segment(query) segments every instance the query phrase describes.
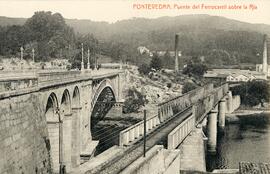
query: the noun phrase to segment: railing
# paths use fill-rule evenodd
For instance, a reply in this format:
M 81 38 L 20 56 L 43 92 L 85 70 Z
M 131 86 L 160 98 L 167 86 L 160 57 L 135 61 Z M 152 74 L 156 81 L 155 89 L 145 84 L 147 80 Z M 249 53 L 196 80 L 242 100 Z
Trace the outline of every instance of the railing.
M 39 72 L 38 75 L 38 80 L 40 85 L 49 84 L 55 83 L 61 81 L 59 82 L 67 81 L 65 80 L 78 79 L 76 78 L 81 77 L 81 72 L 79 71 L 60 71 L 56 72 Z
M 74 81 L 83 80 L 90 78 L 95 79 L 99 79 L 117 75 L 123 71 L 121 70 L 107 70 L 101 69 L 97 71 L 93 71 L 86 70 L 82 72 L 77 70 L 73 70 L 69 71 L 65 70 L 55 70 L 51 69 L 53 70 L 37 70 L 39 71 L 31 70 L 25 71 L 21 70 L 7 71 L 0 71 L 0 93 L 7 92 L 24 89 L 34 87 L 43 87 L 49 85 L 56 85 L 62 83 L 70 82 Z
M 193 113 L 192 115 L 185 120 L 179 125 L 168 135 L 167 139 L 168 145 L 168 149 L 173 149 L 177 148 L 180 144 L 189 134 L 193 129 L 195 126 L 195 117 Z
M 181 111 L 190 106 L 194 105 L 195 107 L 195 115 L 196 121 L 200 120 L 200 117 L 204 115 L 207 111 L 214 107 L 212 106 L 217 103 L 228 91 L 228 84 L 225 84 L 217 88 L 213 88 L 213 84 L 208 84 L 208 85 L 193 90 L 188 92 L 183 95 L 175 97 L 167 101 L 163 102 L 158 105 L 158 111 L 161 121 L 166 120 L 168 116 L 173 115 Z
M 163 102 L 158 105 L 158 112 L 161 119 L 161 120 L 165 120 L 166 118 L 167 114 L 163 114 L 165 109 L 165 111 L 169 109 L 173 111 L 172 112 L 171 114 L 173 115 L 190 106 L 196 103 L 202 99 L 210 95 L 213 90 L 213 84 L 209 84 L 205 86 L 198 88 L 188 92 L 183 95 L 175 97 L 167 101 Z M 163 118 L 164 116 L 165 118 Z
M 17 74 L 2 74 L 4 75 L 0 77 L 0 93 L 10 91 L 14 91 L 16 90 L 30 88 L 35 87 L 38 85 L 38 81 L 37 78 L 34 73 L 21 73 L 19 77 Z
M 135 142 L 143 137 L 144 129 L 144 121 L 141 121 L 131 126 L 126 129 L 121 131 L 119 137 L 119 145 L 121 146 L 125 145 L 126 146 L 131 144 Z M 152 132 L 160 123 L 160 121 L 158 117 L 158 115 L 151 117 L 146 119 L 146 133 Z
M 174 98 L 164 102 L 158 105 L 158 115 L 148 118 L 146 122 L 147 126 L 147 134 L 151 131 L 161 123 L 169 119 L 184 110 L 192 106 L 192 117 L 188 119 L 181 125 L 188 124 L 187 130 L 181 137 L 185 137 L 189 133 L 193 126 L 199 122 L 201 118 L 205 116 L 214 106 L 217 102 L 221 100 L 222 97 L 227 94 L 228 90 L 228 84 L 224 84 L 218 88 L 213 89 L 213 85 L 211 84 L 205 86 L 191 91 L 181 96 L 178 96 Z M 120 132 L 119 145 L 121 146 L 126 145 L 126 146 L 131 144 L 142 138 L 143 132 L 143 121 L 142 121 Z M 176 144 L 182 140 L 177 138 Z M 177 127 L 180 129 L 181 126 Z M 174 136 L 176 135 L 171 135 Z M 174 141 L 176 140 L 171 140 Z M 175 147 L 175 142 L 174 145 Z

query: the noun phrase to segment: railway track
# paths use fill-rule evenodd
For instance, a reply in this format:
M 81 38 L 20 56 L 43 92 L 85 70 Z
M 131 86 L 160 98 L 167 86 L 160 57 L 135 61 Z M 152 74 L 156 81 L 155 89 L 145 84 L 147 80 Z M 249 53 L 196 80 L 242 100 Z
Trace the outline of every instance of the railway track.
M 137 159 L 143 155 L 143 141 L 141 140 L 136 143 L 125 149 L 124 153 L 122 153 L 118 155 L 109 163 L 107 163 L 98 169 L 93 169 L 88 171 L 87 173 L 92 174 L 117 174 L 124 170 L 124 169 Z M 167 146 L 167 135 L 177 126 L 183 121 L 191 115 L 192 115 L 192 107 L 189 107 L 184 110 L 176 114 L 165 122 L 163 123 L 151 133 L 147 135 L 146 142 L 146 151 L 147 151 L 157 144 L 162 145 Z

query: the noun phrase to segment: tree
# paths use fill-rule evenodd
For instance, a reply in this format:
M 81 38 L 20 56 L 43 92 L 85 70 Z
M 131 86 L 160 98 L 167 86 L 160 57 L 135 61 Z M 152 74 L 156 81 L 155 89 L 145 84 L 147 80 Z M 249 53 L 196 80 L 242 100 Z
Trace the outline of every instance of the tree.
M 240 95 L 241 99 L 241 103 L 244 105 L 251 106 L 255 106 L 259 104 L 263 105 L 264 102 L 269 102 L 270 94 L 270 88 L 268 83 L 266 82 L 268 81 L 259 81 L 253 80 L 253 81 L 241 84 L 241 85 L 233 87 L 232 90 L 233 95 Z
M 163 57 L 162 55 L 162 64 L 164 68 L 166 68 L 173 69 L 174 67 L 175 62 L 174 57 L 171 57 L 169 51 L 167 50 L 164 55 Z
M 67 49 L 69 45 L 72 45 L 75 39 L 75 35 L 73 29 L 66 25 L 65 20 L 62 16 L 61 14 L 57 13 L 52 14 L 50 11 L 46 12 L 45 11 L 41 11 L 39 12 L 35 12 L 35 13 L 32 17 L 28 19 L 24 25 L 24 27 L 30 32 L 29 37 L 31 42 L 37 42 L 37 48 L 36 52 L 37 56 L 36 57 L 44 60 L 48 58 L 54 58 L 58 57 L 63 56 L 62 52 Z
M 156 70 L 160 70 L 162 67 L 162 62 L 160 58 L 159 58 L 157 54 L 154 54 L 150 63 L 150 67 Z
M 148 102 L 145 96 L 144 96 L 138 91 L 134 88 L 135 89 L 129 89 L 128 93 L 127 98 L 124 103 L 123 108 L 123 112 L 126 113 L 137 112 L 141 106 L 143 106 Z
M 186 93 L 198 87 L 197 86 L 197 85 L 191 82 L 185 82 L 182 89 L 182 94 Z
M 193 61 L 190 61 L 183 70 L 183 74 L 186 74 L 190 76 L 201 77 L 202 77 L 207 70 L 208 69 L 206 65 L 201 62 L 196 58 L 193 58 Z
M 151 71 L 150 67 L 146 64 L 141 64 L 138 68 L 139 73 L 145 75 L 146 75 Z

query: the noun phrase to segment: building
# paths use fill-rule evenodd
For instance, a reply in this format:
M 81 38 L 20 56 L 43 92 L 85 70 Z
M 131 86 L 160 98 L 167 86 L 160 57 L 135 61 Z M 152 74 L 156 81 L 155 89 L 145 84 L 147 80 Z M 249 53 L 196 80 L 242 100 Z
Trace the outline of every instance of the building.
M 267 78 L 265 74 L 261 72 L 247 70 L 235 69 L 214 69 L 210 71 L 206 71 L 208 72 L 204 74 L 204 77 L 208 79 L 218 80 L 222 82 L 245 82 L 255 80 L 266 80 Z
M 263 72 L 263 64 L 256 64 L 256 71 L 259 72 Z M 268 78 L 269 76 L 270 78 L 270 65 L 267 65 L 267 74 L 266 72 Z

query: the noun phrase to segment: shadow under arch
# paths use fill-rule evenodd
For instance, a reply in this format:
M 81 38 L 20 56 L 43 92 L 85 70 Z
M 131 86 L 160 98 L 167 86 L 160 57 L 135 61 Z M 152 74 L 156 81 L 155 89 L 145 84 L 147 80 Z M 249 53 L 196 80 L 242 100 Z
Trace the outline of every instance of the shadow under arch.
M 80 107 L 80 92 L 78 87 L 76 86 L 73 91 L 72 98 L 72 107 Z
M 66 115 L 71 114 L 71 101 L 69 91 L 66 89 L 65 89 L 62 96 L 61 100 L 60 111 L 61 109 L 60 113 L 61 111 L 61 116 L 65 116 Z
M 103 120 L 106 115 L 112 107 L 116 102 L 115 94 L 114 93 L 111 87 L 105 87 L 101 92 L 98 97 L 96 101 L 93 109 L 91 115 L 91 131 L 99 121 Z
M 98 147 L 97 145 L 95 155 L 97 155 L 110 147 L 115 144 L 115 143 L 110 140 L 111 137 L 109 136 L 111 131 L 113 131 L 110 126 L 109 129 L 103 122 L 106 117 L 108 113 L 112 108 L 116 102 L 116 98 L 112 88 L 109 86 L 107 86 L 103 88 L 103 89 L 99 94 L 97 98 L 90 116 L 91 123 L 91 127 L 90 129 L 93 141 L 94 140 L 98 140 L 99 142 Z M 106 147 L 104 149 L 104 145 L 103 145 L 106 141 L 110 143 L 106 143 Z

